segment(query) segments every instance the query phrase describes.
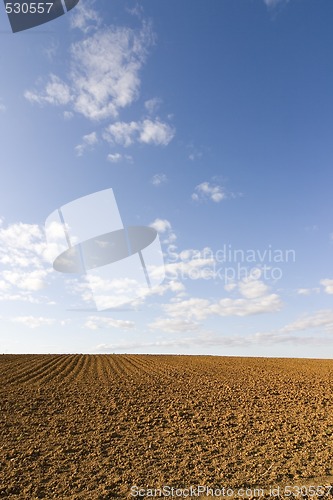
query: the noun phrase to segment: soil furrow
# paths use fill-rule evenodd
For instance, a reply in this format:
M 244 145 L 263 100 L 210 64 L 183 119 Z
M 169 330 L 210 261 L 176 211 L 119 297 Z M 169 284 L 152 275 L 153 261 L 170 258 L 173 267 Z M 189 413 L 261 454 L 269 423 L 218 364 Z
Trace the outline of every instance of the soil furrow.
M 34 362 L 25 369 L 25 371 L 23 367 L 18 373 L 16 373 L 12 380 L 12 383 L 22 383 L 29 380 L 29 379 L 33 379 L 41 374 L 46 370 L 59 363 L 63 363 L 63 355 L 49 355 L 45 358 L 42 356 L 34 356 Z

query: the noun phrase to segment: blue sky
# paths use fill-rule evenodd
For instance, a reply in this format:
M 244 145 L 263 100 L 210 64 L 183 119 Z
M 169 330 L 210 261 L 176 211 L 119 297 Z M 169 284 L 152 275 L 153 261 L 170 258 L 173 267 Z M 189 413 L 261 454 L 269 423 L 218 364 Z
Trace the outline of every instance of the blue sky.
M 146 0 L 139 2 L 81 0 L 77 8 L 49 24 L 13 35 L 3 8 L 0 13 L 1 52 L 0 103 L 1 149 L 0 218 L 0 352 L 26 353 L 63 352 L 118 352 L 208 354 L 257 356 L 332 357 L 333 329 L 333 224 L 332 220 L 333 40 L 331 25 L 333 6 L 331 0 Z M 116 311 L 93 311 L 80 277 L 54 272 L 44 234 L 44 222 L 54 210 L 80 197 L 109 188 L 113 189 L 124 225 L 150 225 L 160 232 L 167 279 L 146 296 Z M 226 248 L 230 258 L 222 260 Z

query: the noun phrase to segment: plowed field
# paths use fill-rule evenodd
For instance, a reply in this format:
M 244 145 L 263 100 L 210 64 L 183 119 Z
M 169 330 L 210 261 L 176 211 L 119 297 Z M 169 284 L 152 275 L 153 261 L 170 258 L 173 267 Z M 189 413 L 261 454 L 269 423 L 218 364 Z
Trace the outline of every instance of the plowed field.
M 27 499 L 104 499 L 130 496 L 131 487 L 154 488 L 165 486 L 177 488 L 201 485 L 217 488 L 226 487 L 233 488 L 261 486 L 266 489 L 273 485 L 326 485 L 324 496 L 333 494 L 328 485 L 333 483 L 333 360 L 271 359 L 194 356 L 115 355 L 1 355 L 0 360 L 0 395 L 1 413 L 0 436 L 0 498 Z

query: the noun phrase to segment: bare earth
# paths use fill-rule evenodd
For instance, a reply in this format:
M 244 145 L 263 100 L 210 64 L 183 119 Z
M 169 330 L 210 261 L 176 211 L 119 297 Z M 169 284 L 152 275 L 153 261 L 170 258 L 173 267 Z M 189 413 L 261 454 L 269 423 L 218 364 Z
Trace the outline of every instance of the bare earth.
M 227 487 L 231 488 L 279 485 L 326 485 L 325 496 L 332 499 L 333 469 L 333 360 L 272 359 L 196 356 L 118 355 L 0 355 L 0 498 L 38 499 L 105 499 L 117 497 L 130 498 L 130 487 L 135 485 L 145 488 L 171 487 L 184 488 L 193 485 L 203 485 L 215 488 Z

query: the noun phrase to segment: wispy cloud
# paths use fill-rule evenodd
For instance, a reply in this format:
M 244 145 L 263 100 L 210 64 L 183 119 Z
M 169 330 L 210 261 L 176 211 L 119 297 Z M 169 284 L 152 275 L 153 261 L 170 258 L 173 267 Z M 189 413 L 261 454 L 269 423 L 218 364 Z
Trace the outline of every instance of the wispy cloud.
M 175 338 L 160 339 L 149 341 L 137 341 L 109 344 L 102 344 L 97 346 L 97 350 L 105 352 L 109 350 L 152 349 L 164 349 L 189 348 L 192 346 L 200 346 L 201 348 L 218 346 L 231 347 L 247 347 L 253 345 L 273 345 L 282 344 L 305 345 L 332 344 L 333 340 L 331 335 L 333 332 L 333 311 L 318 311 L 312 315 L 301 318 L 277 330 L 258 332 L 252 335 L 235 335 L 227 334 L 222 332 L 218 334 L 211 332 L 206 332 L 202 330 L 202 326 L 197 322 L 192 320 L 180 319 L 157 318 L 155 321 L 149 324 L 150 330 L 168 333 L 186 334 L 190 332 L 198 334 L 190 336 L 179 335 Z M 299 335 L 300 331 L 305 331 L 308 330 L 313 334 Z
M 131 155 L 125 155 L 118 153 L 111 153 L 107 155 L 107 160 L 112 163 L 117 163 L 125 161 L 132 163 L 133 159 Z
M 31 303 L 40 301 L 32 294 L 41 290 L 47 283 L 48 277 L 52 270 L 47 257 L 47 247 L 43 232 L 39 226 L 20 223 L 16 223 L 5 226 L 3 222 L 0 225 L 0 301 L 6 300 L 10 301 L 17 300 L 31 302 Z
M 221 331 L 217 334 L 211 331 L 205 331 L 198 321 L 207 318 L 204 309 L 210 307 L 210 300 L 196 298 L 178 302 L 174 304 L 175 316 L 166 318 L 158 317 L 148 325 L 151 331 L 165 333 L 177 333 L 176 338 L 160 338 L 146 341 L 134 340 L 126 342 L 117 342 L 110 344 L 100 344 L 95 350 L 103 352 L 118 350 L 128 351 L 132 349 L 156 349 L 163 350 L 185 348 L 189 348 L 193 346 L 208 347 L 222 346 L 227 347 L 245 347 L 257 345 L 274 345 L 281 344 L 308 345 L 333 344 L 333 310 L 325 310 L 317 311 L 310 315 L 305 315 L 278 329 L 267 331 L 259 331 L 250 335 L 231 334 Z M 187 314 L 190 310 L 199 312 L 195 315 Z M 189 333 L 193 334 L 191 336 L 185 335 Z M 184 315 L 184 303 L 186 315 Z
M 74 98 L 72 94 L 70 86 L 63 81 L 56 75 L 50 73 L 49 79 L 45 86 L 44 90 L 40 94 L 33 91 L 26 91 L 24 94 L 25 98 L 32 103 L 46 104 L 57 105 L 66 105 L 72 102 Z
M 28 268 L 32 266 L 35 268 L 40 269 L 44 267 L 45 261 L 44 254 L 46 250 L 46 244 L 43 232 L 39 226 L 33 224 L 16 223 L 6 226 L 0 224 L 0 263 L 13 268 Z
M 132 329 L 135 327 L 135 323 L 133 321 L 123 320 L 106 317 L 94 316 L 89 316 L 84 326 L 88 329 L 95 330 L 103 328 Z
M 167 181 L 168 180 L 166 175 L 162 173 L 158 174 L 156 174 L 152 177 L 151 182 L 155 187 L 157 187 L 161 186 L 161 185 L 166 183 Z
M 163 332 L 180 333 L 184 332 L 188 332 L 199 331 L 202 325 L 194 321 L 186 319 L 168 318 L 159 318 L 154 321 L 148 325 L 151 330 L 155 330 Z
M 196 339 L 191 337 L 189 338 L 165 339 L 149 341 L 138 341 L 118 342 L 106 344 L 100 344 L 95 347 L 96 352 L 104 352 L 123 351 L 127 352 L 133 349 L 155 349 L 153 348 L 161 349 L 165 349 L 179 347 L 187 347 L 194 344 Z
M 104 279 L 99 276 L 90 276 L 84 281 L 80 281 L 76 279 L 67 280 L 68 291 L 73 294 L 80 296 L 84 303 L 91 303 L 95 298 L 101 306 L 101 309 L 119 309 L 125 306 L 131 310 L 137 310 L 138 307 L 143 305 L 145 301 L 153 297 L 159 297 L 169 293 L 182 298 L 185 288 L 181 281 L 169 279 L 160 284 L 150 288 L 143 282 L 134 278 L 106 278 Z M 155 278 L 163 274 L 163 268 L 157 268 L 153 270 L 149 269 L 150 275 Z M 93 289 L 94 294 L 92 297 L 91 286 Z
M 204 181 L 195 187 L 194 191 L 191 197 L 195 202 L 199 202 L 212 201 L 216 203 L 220 203 L 222 201 L 227 199 L 241 197 L 242 193 L 239 192 L 237 193 L 229 191 L 223 186 L 216 183 L 212 183 L 208 181 Z
M 64 111 L 63 115 L 65 120 L 70 120 L 74 117 L 74 113 L 71 111 Z
M 268 290 L 268 286 L 266 284 L 259 280 L 253 279 L 243 279 L 239 284 L 239 291 L 242 296 L 248 299 L 255 299 L 262 296 L 266 294 Z
M 97 135 L 96 131 L 91 133 L 83 136 L 82 139 L 82 143 L 76 146 L 75 149 L 77 156 L 82 156 L 87 149 L 89 150 L 93 148 L 93 147 L 98 141 Z
M 173 318 L 180 318 L 202 320 L 210 316 L 215 315 L 223 317 L 226 316 L 247 316 L 251 315 L 276 312 L 281 310 L 282 306 L 282 302 L 278 295 L 274 294 L 271 294 L 249 299 L 241 298 L 236 299 L 226 298 L 214 302 L 207 299 L 197 298 L 192 298 L 170 304 L 165 304 L 163 307 L 166 313 Z
M 321 327 L 325 327 L 333 331 L 333 310 L 322 310 L 310 315 L 305 315 L 297 320 L 287 325 L 278 331 L 283 333 L 290 332 L 309 330 L 315 329 Z
M 103 136 L 106 141 L 114 145 L 116 144 L 126 147 L 130 146 L 137 142 L 144 144 L 150 144 L 162 146 L 168 145 L 175 135 L 175 130 L 170 125 L 159 120 L 158 119 L 154 121 L 146 118 L 145 120 L 136 122 L 137 121 L 127 122 L 117 122 L 109 125 L 105 130 Z
M 308 296 L 315 293 L 316 294 L 318 294 L 320 292 L 320 288 L 316 287 L 314 288 L 301 288 L 297 289 L 297 294 L 300 295 L 304 296 Z
M 183 260 L 176 251 L 175 245 L 169 245 L 169 255 L 172 256 L 172 261 L 165 264 L 165 268 L 166 276 L 172 279 L 185 280 L 189 279 L 194 280 L 204 279 L 205 280 L 215 277 L 214 259 L 207 257 L 191 257 Z
M 102 19 L 98 13 L 94 8 L 95 0 L 86 0 L 80 2 L 72 12 L 71 17 L 71 27 L 74 29 L 78 29 L 85 33 L 90 32 L 100 27 L 102 23 Z
M 202 331 L 202 326 L 199 322 L 213 316 L 227 317 L 228 316 L 238 316 L 243 317 L 257 314 L 272 313 L 280 311 L 282 307 L 282 303 L 280 298 L 277 294 L 268 293 L 268 287 L 260 281 L 256 280 L 252 282 L 244 280 L 238 286 L 238 292 L 246 298 L 235 298 L 237 299 L 226 298 L 216 301 L 204 298 L 193 297 L 184 299 L 179 295 L 176 300 L 162 305 L 161 307 L 166 316 L 158 318 L 149 325 L 151 329 L 166 332 L 175 332 Z
M 153 33 L 149 24 L 144 23 L 140 31 L 125 27 L 111 27 L 98 30 L 98 32 L 71 45 L 70 50 L 70 65 L 71 69 L 65 80 L 54 74 L 50 75 L 44 87 L 40 90 L 27 90 L 24 95 L 32 103 L 70 106 L 72 110 L 84 116 L 90 120 L 98 120 L 117 117 L 120 109 L 127 107 L 138 97 L 140 85 L 139 73 L 146 60 L 149 48 L 153 42 Z M 78 15 L 82 17 L 82 9 Z
M 30 316 L 19 316 L 11 319 L 12 322 L 21 324 L 28 327 L 33 329 L 41 327 L 50 326 L 54 324 L 55 320 L 51 318 Z
M 197 202 L 201 201 L 210 200 L 216 203 L 218 203 L 227 198 L 227 195 L 224 188 L 221 186 L 212 184 L 206 181 L 195 187 L 195 191 L 192 195 L 192 200 Z
M 155 219 L 155 221 L 149 225 L 155 229 L 160 233 L 165 233 L 166 231 L 171 229 L 171 224 L 168 220 L 164 219 Z
M 55 57 L 57 54 L 59 47 L 59 42 L 55 40 L 52 40 L 49 45 L 44 48 L 43 51 L 49 61 L 53 61 Z
M 23 290 L 32 291 L 37 291 L 42 289 L 45 285 L 45 280 L 50 271 L 43 269 L 39 269 L 28 272 L 17 271 L 13 270 L 6 270 L 2 272 L 2 276 L 7 284 L 13 285 L 19 289 Z
M 126 352 L 139 349 L 146 350 L 155 350 L 167 352 L 175 350 L 179 351 L 180 348 L 187 349 L 198 345 L 201 349 L 208 348 L 215 348 L 219 346 L 230 348 L 257 346 L 267 346 L 283 344 L 299 345 L 313 345 L 315 346 L 328 344 L 332 345 L 333 341 L 332 338 L 325 336 L 301 336 L 290 334 L 282 334 L 275 331 L 269 332 L 258 332 L 253 335 L 242 336 L 238 335 L 217 334 L 206 332 L 200 332 L 196 335 L 188 336 L 178 335 L 174 338 L 166 338 L 147 341 L 132 341 L 109 344 L 100 344 L 94 349 L 98 352 L 105 352 L 122 351 Z M 182 333 L 186 333 L 185 329 Z
M 263 0 L 266 6 L 270 8 L 277 6 L 277 5 L 282 3 L 286 3 L 290 0 Z
M 1 101 L 0 99 L 0 113 L 4 113 L 5 112 L 7 108 L 6 107 Z
M 150 227 L 154 228 L 159 234 L 163 236 L 164 239 L 161 241 L 165 244 L 169 245 L 173 243 L 174 243 L 177 238 L 176 234 L 175 233 L 172 228 L 171 223 L 166 219 L 162 219 L 156 218 L 150 225 Z
M 188 151 L 189 149 L 188 158 L 189 160 L 193 161 L 201 159 L 203 156 L 203 151 L 200 149 L 199 149 L 192 144 L 189 144 L 187 147 Z
M 320 283 L 324 288 L 324 292 L 328 294 L 333 294 L 333 279 L 322 279 L 320 282 Z
M 149 114 L 154 114 L 159 108 L 162 102 L 162 101 L 160 98 L 156 97 L 145 101 L 145 107 Z

